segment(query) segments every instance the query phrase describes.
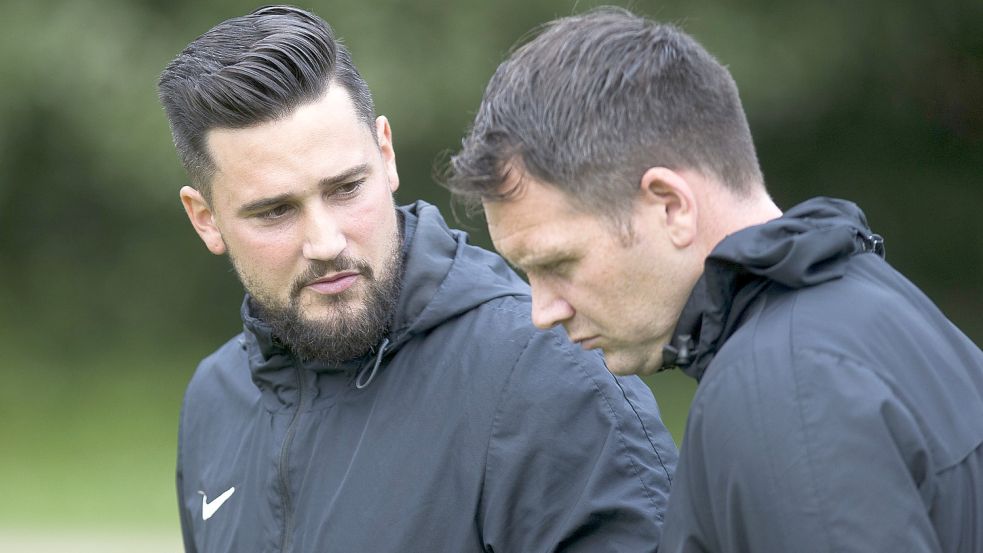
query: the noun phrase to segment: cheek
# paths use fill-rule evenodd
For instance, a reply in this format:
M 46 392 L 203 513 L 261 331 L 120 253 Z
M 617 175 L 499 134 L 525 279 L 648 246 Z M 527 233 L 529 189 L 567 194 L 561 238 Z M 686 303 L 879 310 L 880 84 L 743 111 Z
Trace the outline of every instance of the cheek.
M 571 295 L 580 306 L 579 311 L 597 321 L 607 321 L 611 324 L 623 325 L 627 322 L 628 317 L 633 317 L 637 309 L 647 309 L 639 303 L 644 303 L 638 293 L 640 283 L 630 264 L 631 260 L 619 255 L 599 255 L 589 266 L 584 268 L 570 284 Z
M 383 222 L 385 220 L 379 209 L 370 202 L 366 202 L 345 213 L 347 223 L 345 226 L 345 233 L 350 239 L 354 239 L 360 242 L 365 242 L 366 238 L 371 236 L 379 229 L 384 226 Z
M 301 245 L 294 237 L 294 233 L 289 229 L 247 229 L 225 235 L 226 243 L 231 253 L 235 255 L 242 268 L 251 272 L 258 273 L 265 279 L 269 279 L 282 271 L 293 267 L 293 260 L 298 257 Z
M 352 252 L 361 257 L 368 255 L 377 256 L 388 252 L 395 227 L 398 223 L 391 197 L 388 192 L 361 202 L 346 212 L 345 216 L 347 220 L 345 231 L 350 246 L 355 245 L 360 251 Z

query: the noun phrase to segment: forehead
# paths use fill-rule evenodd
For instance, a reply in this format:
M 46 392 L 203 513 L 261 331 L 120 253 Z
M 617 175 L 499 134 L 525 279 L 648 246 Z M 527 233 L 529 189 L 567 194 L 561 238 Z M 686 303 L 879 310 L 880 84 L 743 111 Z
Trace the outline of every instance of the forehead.
M 322 97 L 315 101 L 300 106 L 281 118 L 248 127 L 235 129 L 224 128 L 210 129 L 206 135 L 206 144 L 216 170 L 212 183 L 213 189 L 236 188 L 257 183 L 271 183 L 278 180 L 285 182 L 321 178 L 325 172 L 334 173 L 356 164 L 364 163 L 375 144 L 369 126 L 359 118 L 346 90 L 340 86 L 331 86 Z
M 506 199 L 484 201 L 483 206 L 491 237 L 499 252 L 517 266 L 524 267 L 547 261 L 552 257 L 574 253 L 599 233 L 606 233 L 607 229 L 598 217 L 576 208 L 562 191 L 526 176 L 514 195 Z

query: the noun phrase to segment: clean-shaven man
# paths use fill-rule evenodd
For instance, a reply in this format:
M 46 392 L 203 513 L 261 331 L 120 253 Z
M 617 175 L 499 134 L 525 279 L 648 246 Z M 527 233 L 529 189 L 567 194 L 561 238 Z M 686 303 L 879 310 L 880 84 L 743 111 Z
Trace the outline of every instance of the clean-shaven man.
M 532 319 L 543 329 L 561 325 L 583 349 L 603 349 L 609 368 L 617 374 L 649 373 L 676 366 L 699 381 L 688 419 L 660 552 L 912 552 L 979 553 L 983 542 L 983 353 L 915 286 L 883 260 L 883 239 L 871 231 L 860 208 L 848 201 L 818 197 L 781 212 L 767 193 L 736 86 L 728 72 L 697 42 L 681 31 L 613 8 L 556 20 L 508 58 L 491 79 L 471 130 L 453 161 L 448 186 L 465 199 L 481 199 L 492 239 L 499 252 L 527 274 L 532 288 Z

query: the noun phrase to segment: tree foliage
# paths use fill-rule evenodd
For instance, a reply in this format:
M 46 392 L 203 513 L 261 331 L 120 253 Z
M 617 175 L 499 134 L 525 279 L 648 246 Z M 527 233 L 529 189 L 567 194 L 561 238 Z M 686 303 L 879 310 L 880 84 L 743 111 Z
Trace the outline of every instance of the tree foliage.
M 0 21 L 0 262 L 0 341 L 7 346 L 58 344 L 54 351 L 74 355 L 124 342 L 158 344 L 216 343 L 237 331 L 241 292 L 226 261 L 208 255 L 185 220 L 176 194 L 184 180 L 154 88 L 160 71 L 187 43 L 219 20 L 250 11 L 255 5 L 228 0 L 204 3 L 187 0 L 15 2 Z M 889 260 L 918 284 L 978 343 L 983 335 L 983 220 L 976 212 L 983 197 L 983 4 L 969 0 L 934 3 L 869 0 L 865 2 L 636 2 L 625 5 L 654 18 L 681 24 L 731 69 L 742 91 L 769 188 L 783 208 L 815 194 L 851 198 L 864 208 L 873 228 L 886 237 Z M 566 0 L 480 2 L 336 0 L 301 3 L 326 18 L 348 45 L 376 97 L 377 108 L 392 121 L 402 184 L 400 202 L 423 198 L 449 211 L 447 193 L 432 181 L 437 154 L 456 148 L 478 104 L 485 83 L 510 47 L 532 28 L 552 18 L 589 9 L 596 2 Z M 480 221 L 464 221 L 478 243 L 488 244 Z

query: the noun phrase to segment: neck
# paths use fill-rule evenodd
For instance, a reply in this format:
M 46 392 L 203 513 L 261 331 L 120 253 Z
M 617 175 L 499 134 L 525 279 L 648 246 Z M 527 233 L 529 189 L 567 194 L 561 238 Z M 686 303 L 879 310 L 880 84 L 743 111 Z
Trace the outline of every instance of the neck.
M 704 231 L 703 235 L 708 238 L 706 249 L 707 254 L 722 240 L 728 235 L 748 227 L 762 224 L 781 216 L 782 212 L 768 195 L 763 186 L 746 196 L 738 196 L 727 190 L 721 190 L 719 194 L 708 195 L 713 199 L 704 204 L 700 219 Z

